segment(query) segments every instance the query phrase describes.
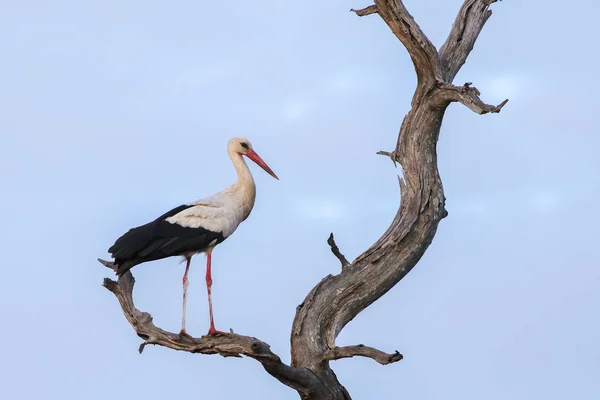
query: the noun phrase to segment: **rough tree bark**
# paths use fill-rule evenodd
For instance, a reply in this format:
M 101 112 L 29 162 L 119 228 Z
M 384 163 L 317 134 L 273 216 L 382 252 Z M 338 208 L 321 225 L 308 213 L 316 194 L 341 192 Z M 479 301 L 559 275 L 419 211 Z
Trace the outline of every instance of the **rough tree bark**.
M 267 372 L 284 384 L 298 391 L 301 398 L 308 400 L 347 400 L 352 399 L 329 366 L 331 360 L 356 356 L 369 357 L 383 365 L 402 360 L 402 355 L 397 352 L 389 354 L 363 345 L 336 347 L 335 339 L 345 325 L 399 282 L 418 262 L 432 241 L 440 221 L 447 215 L 442 183 L 438 172 L 436 146 L 445 110 L 451 102 L 459 102 L 479 114 L 498 113 L 508 100 L 496 106 L 486 104 L 479 98 L 480 92 L 469 83 L 456 87 L 452 81 L 467 58 L 484 24 L 491 15 L 490 5 L 497 0 L 465 0 L 457 16 L 447 40 L 438 51 L 422 31 L 400 0 L 375 0 L 375 4 L 360 10 L 352 10 L 359 16 L 378 14 L 407 49 L 415 68 L 418 80 L 411 107 L 401 126 L 395 149 L 391 152 L 379 152 L 400 164 L 403 170 L 403 178 L 399 178 L 401 193 L 400 207 L 390 226 L 380 239 L 350 264 L 341 253 L 331 235 L 328 241 L 334 254 L 341 262 L 341 273 L 324 277 L 297 308 L 291 332 L 291 365 L 284 364 L 270 349 L 269 345 L 256 338 L 231 333 L 224 336 L 188 338 L 160 329 L 153 324 L 150 314 L 137 310 L 132 299 L 134 280 L 129 271 L 117 282 L 106 278 L 103 285 L 116 295 L 126 317 L 136 332 L 144 341 L 139 350 L 149 343 L 187 352 L 239 357 L 243 355 L 256 359 Z M 101 260 L 103 264 L 112 268 L 112 264 Z

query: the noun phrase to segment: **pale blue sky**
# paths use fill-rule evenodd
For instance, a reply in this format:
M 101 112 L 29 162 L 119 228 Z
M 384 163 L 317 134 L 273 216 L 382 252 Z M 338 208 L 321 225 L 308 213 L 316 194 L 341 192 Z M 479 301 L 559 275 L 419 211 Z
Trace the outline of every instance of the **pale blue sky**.
M 378 17 L 356 18 L 347 10 L 369 4 L 344 0 L 281 2 L 128 1 L 3 1 L 0 23 L 0 177 L 4 222 L 0 227 L 4 285 L 0 295 L 0 379 L 4 399 L 106 399 L 160 399 L 186 395 L 214 399 L 297 399 L 297 394 L 268 376 L 257 362 L 176 352 L 152 346 L 139 356 L 139 340 L 123 316 L 115 298 L 100 285 L 109 272 L 96 262 L 119 235 L 175 206 L 219 191 L 235 179 L 226 151 L 227 139 L 243 134 L 279 176 L 279 182 L 252 165 L 259 192 L 252 216 L 213 254 L 214 304 L 217 328 L 258 336 L 289 362 L 289 333 L 296 306 L 323 276 L 340 270 L 325 241 L 332 230 L 343 252 L 352 260 L 386 229 L 398 206 L 397 170 L 375 151 L 392 149 L 416 81 L 407 53 Z M 511 98 L 500 115 L 478 116 L 458 104 L 448 108 L 439 143 L 439 160 L 449 211 L 424 259 L 399 285 L 350 323 L 337 340 L 339 345 L 362 343 L 405 354 L 403 361 L 384 367 L 364 358 L 333 362 L 334 369 L 355 399 L 402 398 L 433 400 L 600 399 L 600 321 L 600 270 L 597 259 L 599 176 L 597 17 L 600 7 L 592 0 L 567 3 L 555 1 L 504 1 L 493 6 L 494 13 L 456 82 L 473 81 L 490 104 Z M 182 265 L 174 258 L 134 268 L 137 306 L 152 313 L 158 326 L 175 331 L 180 327 Z M 405 1 L 435 45 L 441 45 L 462 1 Z M 190 333 L 200 335 L 208 329 L 203 256 L 192 260 L 187 321 Z

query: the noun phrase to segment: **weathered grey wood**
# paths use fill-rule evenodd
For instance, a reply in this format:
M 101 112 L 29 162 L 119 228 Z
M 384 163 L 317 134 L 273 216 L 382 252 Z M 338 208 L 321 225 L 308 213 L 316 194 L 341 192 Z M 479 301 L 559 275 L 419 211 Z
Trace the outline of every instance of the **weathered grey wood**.
M 485 23 L 492 14 L 492 11 L 488 7 L 499 0 L 466 0 L 463 4 L 454 22 L 449 35 L 446 41 L 440 49 L 440 61 L 442 65 L 443 77 L 444 81 L 451 83 L 470 53 Z
M 292 365 L 286 365 L 270 350 L 269 345 L 255 338 L 232 333 L 220 336 L 193 338 L 165 331 L 155 326 L 150 315 L 135 308 L 132 298 L 134 280 L 129 271 L 117 282 L 106 278 L 104 284 L 117 297 L 126 317 L 138 335 L 144 339 L 140 352 L 147 343 L 193 353 L 218 354 L 227 357 L 251 357 L 261 363 L 267 372 L 286 385 L 298 391 L 301 398 L 307 400 L 348 400 L 352 398 L 341 384 L 328 363 L 332 360 L 357 356 L 369 357 L 383 365 L 399 361 L 403 356 L 397 352 L 390 354 L 363 345 L 336 347 L 335 339 L 347 323 L 397 284 L 417 263 L 433 240 L 439 223 L 447 214 L 442 183 L 438 172 L 436 147 L 444 113 L 451 102 L 459 102 L 479 114 L 498 113 L 508 100 L 496 106 L 486 104 L 480 99 L 478 90 L 467 83 L 459 87 L 451 83 L 467 58 L 483 26 L 491 14 L 489 7 L 496 0 L 466 0 L 460 10 L 446 42 L 438 52 L 399 0 L 375 0 L 375 4 L 360 10 L 353 10 L 358 16 L 379 15 L 408 50 L 418 77 L 418 82 L 409 111 L 403 120 L 394 150 L 377 153 L 388 156 L 402 167 L 403 177 L 399 178 L 401 194 L 400 208 L 387 230 L 372 246 L 350 263 L 343 256 L 331 235 L 328 241 L 334 254 L 341 261 L 342 269 L 339 274 L 326 276 L 310 292 L 297 309 L 291 332 Z M 113 268 L 112 263 L 100 260 L 106 267 Z
M 360 344 L 353 346 L 336 347 L 326 352 L 323 356 L 323 360 L 336 360 L 344 358 L 349 358 L 357 356 L 367 357 L 376 361 L 382 365 L 386 365 L 395 362 L 400 361 L 404 356 L 397 351 L 394 353 L 390 354 L 383 352 L 377 349 Z

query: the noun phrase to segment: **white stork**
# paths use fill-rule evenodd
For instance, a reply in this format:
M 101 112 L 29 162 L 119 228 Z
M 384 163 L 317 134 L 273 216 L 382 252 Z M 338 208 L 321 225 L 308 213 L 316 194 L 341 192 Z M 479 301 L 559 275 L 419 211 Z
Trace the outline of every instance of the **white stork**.
M 185 327 L 186 317 L 186 305 L 188 281 L 187 277 L 192 256 L 204 252 L 207 256 L 206 279 L 210 320 L 209 335 L 224 334 L 215 329 L 212 310 L 211 287 L 212 283 L 211 272 L 211 253 L 215 246 L 222 242 L 232 234 L 241 222 L 248 218 L 255 203 L 256 187 L 251 173 L 242 155 L 246 156 L 257 164 L 276 179 L 279 179 L 253 149 L 249 140 L 243 137 L 234 137 L 228 143 L 228 153 L 237 172 L 238 178 L 234 184 L 224 190 L 204 199 L 176 207 L 149 223 L 132 229 L 120 237 L 108 251 L 112 255 L 119 277 L 135 266 L 142 263 L 174 256 L 185 256 L 186 267 L 183 279 L 183 302 L 181 334 L 187 335 Z

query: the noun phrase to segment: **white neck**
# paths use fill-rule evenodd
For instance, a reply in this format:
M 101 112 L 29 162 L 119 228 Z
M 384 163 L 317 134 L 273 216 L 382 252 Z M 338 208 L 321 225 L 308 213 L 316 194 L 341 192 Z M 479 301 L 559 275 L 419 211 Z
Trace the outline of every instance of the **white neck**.
M 242 155 L 234 151 L 229 151 L 229 155 L 236 170 L 238 177 L 234 185 L 232 185 L 232 189 L 236 192 L 237 197 L 241 202 L 240 206 L 244 209 L 244 219 L 246 219 L 250 213 L 254 205 L 256 193 L 256 187 L 251 173 Z
M 254 185 L 254 181 L 251 173 L 248 166 L 244 160 L 242 155 L 233 151 L 228 153 L 231 159 L 238 176 L 236 184 L 246 185 L 250 184 Z

